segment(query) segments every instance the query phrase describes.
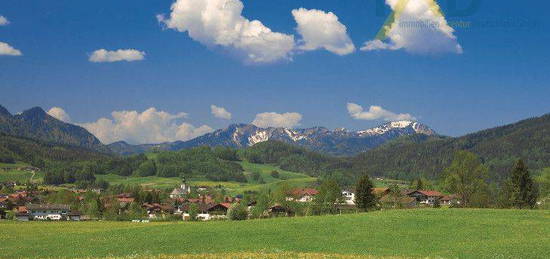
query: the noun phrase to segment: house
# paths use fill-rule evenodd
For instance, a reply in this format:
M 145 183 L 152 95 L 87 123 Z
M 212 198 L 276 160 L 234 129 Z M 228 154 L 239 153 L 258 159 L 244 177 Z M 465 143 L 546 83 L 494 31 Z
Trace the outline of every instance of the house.
M 31 219 L 36 220 L 64 220 L 68 218 L 68 214 L 71 213 L 70 206 L 61 204 L 27 204 L 26 207 Z
M 384 196 L 388 194 L 390 192 L 390 188 L 384 187 L 377 187 L 379 188 L 374 188 L 372 189 L 372 193 L 379 198 Z
M 415 190 L 408 193 L 407 196 L 415 198 L 417 202 L 421 204 L 434 205 L 436 201 L 439 201 L 443 196 L 440 192 L 431 190 Z
M 186 182 L 185 178 L 182 178 L 182 182 L 179 187 L 180 188 L 176 188 L 170 193 L 169 197 L 173 199 L 178 198 L 180 198 L 190 193 L 190 186 L 186 184 Z
M 213 205 L 207 209 L 208 213 L 214 215 L 226 215 L 228 210 L 231 206 L 231 203 L 219 203 Z
M 267 209 L 270 216 L 289 216 L 293 215 L 293 211 L 288 208 L 284 207 L 279 204 L 275 204 Z
M 441 205 L 451 205 L 453 203 L 460 204 L 460 200 L 459 202 L 457 195 L 452 194 L 450 195 L 445 195 L 439 199 Z
M 416 199 L 412 197 L 406 196 L 395 196 L 390 194 L 382 197 L 381 197 L 379 201 L 382 207 L 389 208 L 411 208 L 416 206 Z
M 0 201 L 0 219 L 2 219 L 6 217 L 6 212 L 8 209 L 8 204 L 6 202 Z
M 348 190 L 344 190 L 343 192 L 342 190 L 342 197 L 344 198 L 344 202 L 348 205 L 355 205 L 355 193 L 352 193 L 354 192 Z
M 213 204 L 199 203 L 195 203 L 197 206 L 198 213 L 196 217 L 198 220 L 207 221 L 205 220 L 210 220 L 210 213 L 209 215 L 208 210 L 212 205 Z M 190 220 L 190 208 L 193 203 L 189 202 L 188 202 L 178 206 L 177 212 L 182 215 L 182 219 L 185 220 Z
M 175 210 L 176 209 L 172 206 L 167 204 L 151 203 L 144 203 L 142 206 L 146 211 L 149 218 L 155 218 L 160 214 L 173 214 Z
M 129 197 L 117 197 L 117 199 L 121 207 L 123 207 L 135 201 L 135 198 Z
M 294 189 L 291 193 L 291 197 L 287 197 L 287 201 L 307 202 L 309 202 L 313 201 L 314 196 L 318 194 L 319 193 L 317 190 L 309 188 L 302 188 L 298 189 Z
M 24 206 L 20 206 L 16 208 L 15 216 L 16 220 L 21 221 L 30 221 L 28 220 L 32 217 L 31 216 L 28 211 L 26 207 Z
M 207 186 L 198 186 L 196 190 L 199 191 L 199 192 L 208 190 L 209 187 Z
M 68 214 L 67 215 L 67 220 L 72 221 L 79 221 L 81 220 L 81 216 L 80 212 L 76 211 L 72 211 Z

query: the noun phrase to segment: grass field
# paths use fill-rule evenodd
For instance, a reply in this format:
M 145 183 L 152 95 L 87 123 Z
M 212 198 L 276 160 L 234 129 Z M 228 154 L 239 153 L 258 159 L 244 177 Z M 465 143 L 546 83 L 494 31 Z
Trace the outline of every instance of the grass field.
M 214 254 L 221 258 L 225 255 L 244 253 L 249 258 L 263 258 L 271 254 L 288 253 L 291 258 L 296 253 L 337 254 L 343 257 L 349 255 L 390 256 L 411 258 L 550 258 L 550 211 L 453 209 L 417 209 L 413 210 L 394 210 L 357 214 L 311 217 L 281 218 L 235 222 L 230 221 L 161 223 L 99 222 L 20 222 L 6 221 L 0 222 L 0 257 L 8 258 L 27 257 L 67 257 L 140 256 L 144 258 L 161 255 L 201 254 L 195 258 L 208 258 L 203 254 Z M 305 258 L 319 258 L 314 256 Z
M 188 181 L 193 185 L 198 186 L 223 186 L 230 194 L 241 194 L 247 191 L 257 191 L 263 188 L 272 188 L 283 181 L 292 186 L 299 187 L 305 186 L 316 181 L 316 178 L 308 176 L 304 174 L 286 171 L 271 165 L 256 164 L 245 162 L 239 162 L 245 171 L 244 173 L 249 181 L 245 183 L 235 182 L 226 182 L 210 181 L 206 179 L 193 178 Z M 135 177 L 131 176 L 127 177 L 109 174 L 110 175 L 96 175 L 96 179 L 102 179 L 107 181 L 111 184 L 135 184 L 147 187 L 161 189 L 169 189 L 178 186 L 181 182 L 181 178 L 175 177 L 169 178 L 152 176 L 148 177 Z M 254 172 L 258 172 L 265 183 L 259 183 L 252 180 L 250 176 Z M 269 174 L 274 170 L 278 171 L 280 175 L 280 179 L 274 178 Z
M 0 182 L 13 181 L 24 183 L 28 181 L 33 177 L 32 180 L 35 182 L 41 182 L 43 177 L 43 172 L 36 172 L 34 176 L 32 172 L 19 170 L 17 169 L 23 167 L 28 166 L 28 164 L 17 162 L 19 163 L 12 164 L 0 163 Z

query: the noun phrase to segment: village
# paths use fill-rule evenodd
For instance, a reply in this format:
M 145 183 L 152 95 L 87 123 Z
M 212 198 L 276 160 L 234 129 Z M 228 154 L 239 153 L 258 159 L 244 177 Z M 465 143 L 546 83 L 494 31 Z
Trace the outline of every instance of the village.
M 99 215 L 110 212 L 116 216 L 109 219 L 118 220 L 129 220 L 133 222 L 143 222 L 168 220 L 199 221 L 234 219 L 264 218 L 286 216 L 298 216 L 351 213 L 357 212 L 355 191 L 350 189 L 341 190 L 330 204 L 320 204 L 319 200 L 327 200 L 318 188 L 287 188 L 272 192 L 271 196 L 281 197 L 277 200 L 272 197 L 261 197 L 261 195 L 238 195 L 234 196 L 222 195 L 212 188 L 204 186 L 190 186 L 184 179 L 178 187 L 167 193 L 156 190 L 132 190 L 128 192 L 114 193 L 99 189 L 84 190 L 76 189 L 59 191 L 39 190 L 19 190 L 9 194 L 0 194 L 0 219 L 11 219 L 19 221 L 67 221 L 98 220 L 103 218 Z M 399 209 L 446 206 L 456 205 L 460 203 L 455 195 L 445 195 L 440 192 L 432 190 L 417 190 L 401 189 L 392 186 L 371 188 L 371 192 L 376 199 L 376 209 Z M 67 203 L 50 203 L 52 196 L 62 197 Z M 90 212 L 89 206 L 84 205 L 91 202 L 97 206 L 97 212 Z M 123 191 L 124 187 L 117 188 Z

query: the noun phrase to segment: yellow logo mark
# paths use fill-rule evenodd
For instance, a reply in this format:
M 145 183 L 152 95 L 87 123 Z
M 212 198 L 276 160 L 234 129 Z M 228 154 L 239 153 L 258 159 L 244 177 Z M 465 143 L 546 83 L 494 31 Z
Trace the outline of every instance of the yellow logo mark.
M 398 20 L 410 1 L 411 0 L 399 0 L 391 14 L 388 17 L 382 27 L 377 34 L 375 38 L 376 39 L 381 41 L 386 39 L 393 23 Z M 425 0 L 428 4 L 430 9 L 434 15 L 444 17 L 444 16 L 439 6 L 435 0 Z M 423 0 L 416 0 L 421 1 Z

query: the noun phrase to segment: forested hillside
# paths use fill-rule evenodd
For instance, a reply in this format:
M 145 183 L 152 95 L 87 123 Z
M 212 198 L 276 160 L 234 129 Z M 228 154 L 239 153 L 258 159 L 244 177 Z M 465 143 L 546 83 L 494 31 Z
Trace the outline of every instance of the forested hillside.
M 60 121 L 49 115 L 41 108 L 37 107 L 27 110 L 20 114 L 14 115 L 10 114 L 8 110 L 0 105 L 0 132 L 9 135 L 35 139 L 44 142 L 56 144 L 71 145 L 91 149 L 102 152 L 110 152 L 110 150 L 100 142 L 97 138 L 82 127 Z
M 362 172 L 353 170 L 352 165 L 348 158 L 334 157 L 310 151 L 304 148 L 282 142 L 274 141 L 261 142 L 249 148 L 239 150 L 239 157 L 252 163 L 269 164 L 274 164 L 285 170 L 304 173 L 311 176 L 320 177 L 328 177 L 335 178 L 343 184 L 347 185 L 353 183 L 357 177 Z
M 352 159 L 355 170 L 365 170 L 378 175 L 388 175 L 399 177 L 419 175 L 431 178 L 437 178 L 445 167 L 449 165 L 455 152 L 459 150 L 468 150 L 478 155 L 489 168 L 491 179 L 500 180 L 506 177 L 515 161 L 522 159 L 526 162 L 529 168 L 537 170 L 550 166 L 550 113 L 541 117 L 529 119 L 512 124 L 482 131 L 456 138 L 449 138 L 418 136 L 409 136 L 401 138 L 359 155 Z
M 5 163 L 12 163 L 16 161 L 25 162 L 37 167 L 41 168 L 45 166 L 49 163 L 53 163 L 57 162 L 68 163 L 76 161 L 89 160 L 94 160 L 107 158 L 106 154 L 95 152 L 88 149 L 76 147 L 75 146 L 51 144 L 27 138 L 11 136 L 1 133 L 0 134 L 0 162 Z

